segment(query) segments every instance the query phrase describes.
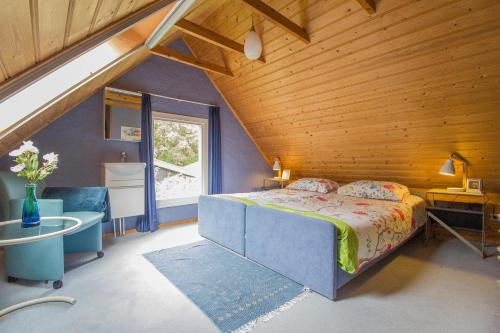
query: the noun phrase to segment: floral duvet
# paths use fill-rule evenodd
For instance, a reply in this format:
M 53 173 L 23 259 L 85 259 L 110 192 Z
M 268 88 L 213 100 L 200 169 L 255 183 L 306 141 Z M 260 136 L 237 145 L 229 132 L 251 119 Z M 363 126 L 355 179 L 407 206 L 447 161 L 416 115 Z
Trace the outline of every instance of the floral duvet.
M 354 273 L 365 264 L 394 248 L 411 236 L 416 229 L 425 224 L 425 202 L 421 198 L 411 195 L 401 202 L 367 199 L 341 195 L 334 193 L 324 194 L 297 190 L 282 189 L 262 192 L 257 192 L 223 195 L 221 197 L 242 201 L 248 204 L 254 204 L 329 221 L 336 225 L 338 231 L 339 245 L 339 267 L 349 273 Z

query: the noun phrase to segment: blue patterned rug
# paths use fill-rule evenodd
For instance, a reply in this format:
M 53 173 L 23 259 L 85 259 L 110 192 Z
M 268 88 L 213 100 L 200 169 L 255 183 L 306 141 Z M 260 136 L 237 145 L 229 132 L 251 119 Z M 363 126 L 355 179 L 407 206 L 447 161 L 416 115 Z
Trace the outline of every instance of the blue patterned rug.
M 307 295 L 308 291 L 304 291 L 303 286 L 273 271 L 244 258 L 212 242 L 206 240 L 179 247 L 171 248 L 144 254 L 145 258 L 151 262 L 155 267 L 206 314 L 222 332 L 247 332 L 260 321 L 267 321 L 279 312 L 288 308 Z

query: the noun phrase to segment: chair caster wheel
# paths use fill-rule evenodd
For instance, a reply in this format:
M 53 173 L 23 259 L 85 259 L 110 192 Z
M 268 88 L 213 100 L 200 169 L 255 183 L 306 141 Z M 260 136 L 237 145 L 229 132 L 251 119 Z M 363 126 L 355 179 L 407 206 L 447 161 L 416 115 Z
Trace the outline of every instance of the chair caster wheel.
M 104 252 L 102 251 L 98 251 L 97 254 L 98 259 L 99 258 L 103 258 L 104 256 Z
M 7 282 L 9 283 L 13 283 L 18 281 L 18 278 L 10 276 L 7 277 Z
M 63 285 L 63 281 L 61 280 L 56 280 L 58 281 L 54 281 L 53 284 L 53 288 L 56 289 L 60 289 Z

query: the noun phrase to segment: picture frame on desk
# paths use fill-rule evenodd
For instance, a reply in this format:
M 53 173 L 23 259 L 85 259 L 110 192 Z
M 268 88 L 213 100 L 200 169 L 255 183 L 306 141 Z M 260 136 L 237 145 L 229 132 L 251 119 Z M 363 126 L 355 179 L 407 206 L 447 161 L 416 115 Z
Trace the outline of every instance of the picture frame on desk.
M 483 180 L 478 178 L 467 178 L 467 181 L 466 192 L 473 193 L 482 194 L 483 192 Z

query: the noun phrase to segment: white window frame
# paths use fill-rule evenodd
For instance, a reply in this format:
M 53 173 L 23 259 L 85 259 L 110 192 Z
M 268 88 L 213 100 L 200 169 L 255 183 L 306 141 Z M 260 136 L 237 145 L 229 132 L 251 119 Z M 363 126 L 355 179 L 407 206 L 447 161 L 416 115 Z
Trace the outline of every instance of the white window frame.
M 153 111 L 153 120 L 164 120 L 199 125 L 201 128 L 201 137 L 202 143 L 200 148 L 201 158 L 202 182 L 202 194 L 208 194 L 208 119 L 181 115 L 171 113 L 159 112 Z M 163 208 L 180 206 L 198 203 L 199 196 L 195 196 L 193 197 L 178 198 L 172 199 L 156 200 L 157 208 Z

